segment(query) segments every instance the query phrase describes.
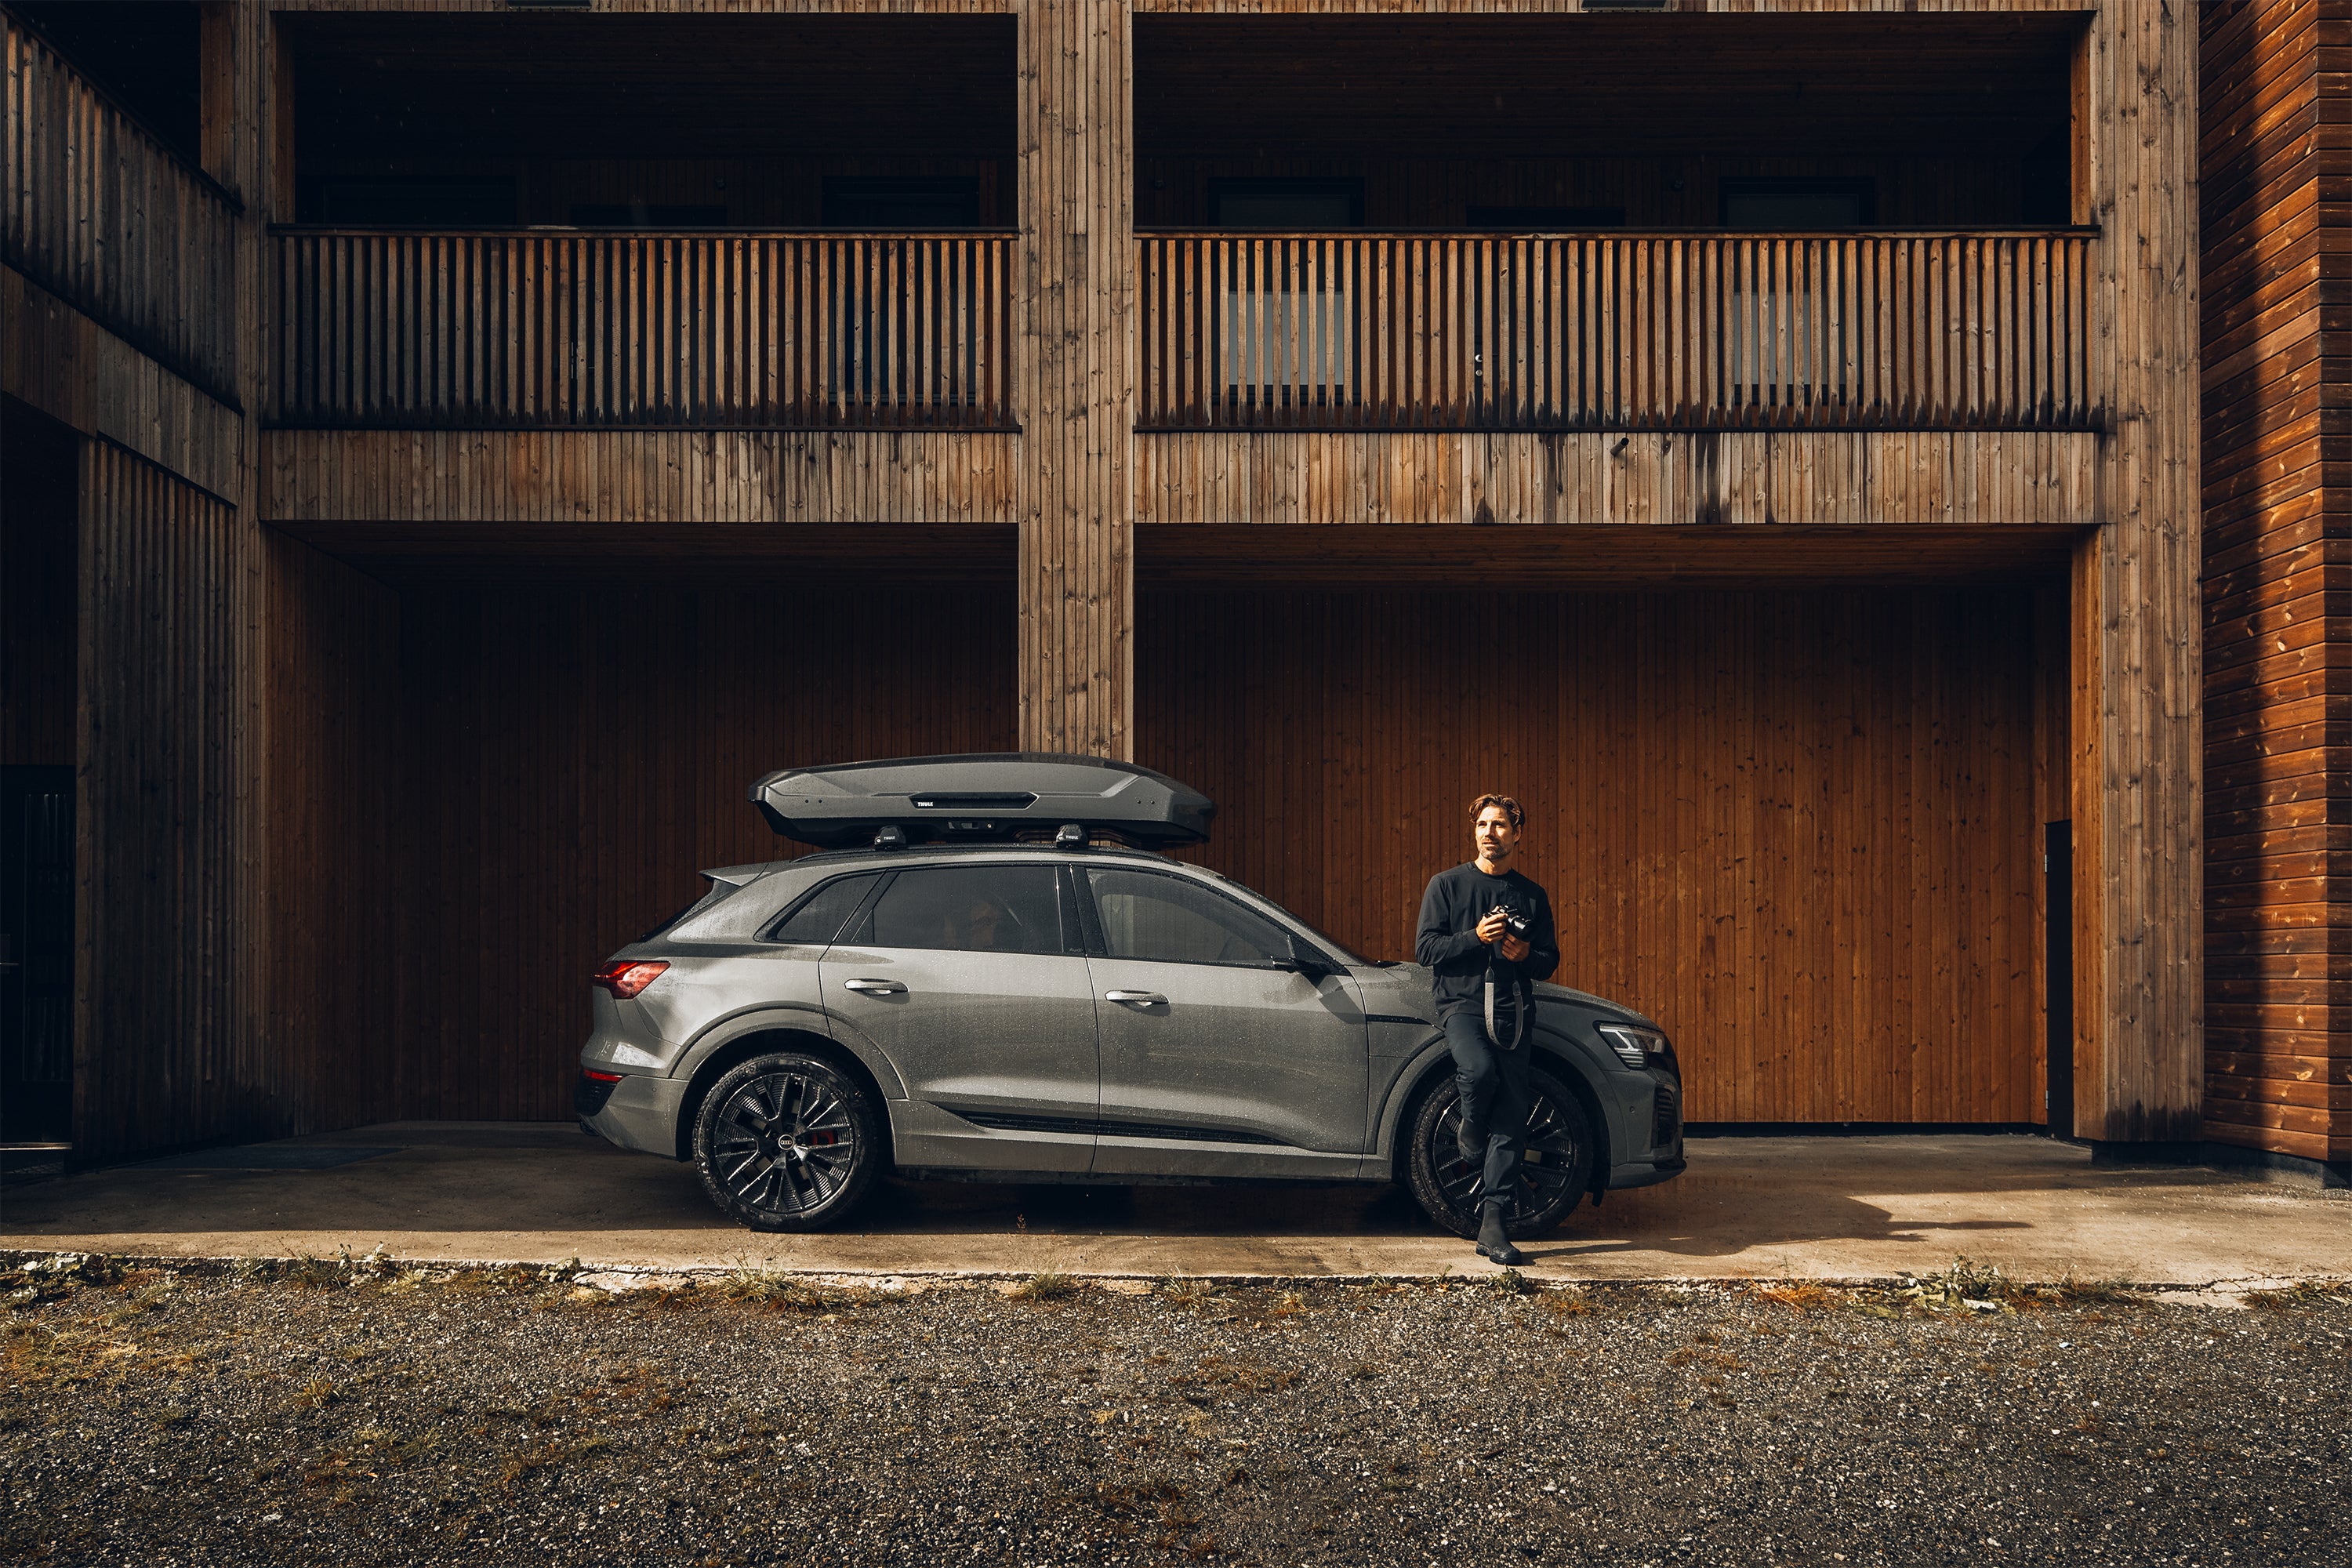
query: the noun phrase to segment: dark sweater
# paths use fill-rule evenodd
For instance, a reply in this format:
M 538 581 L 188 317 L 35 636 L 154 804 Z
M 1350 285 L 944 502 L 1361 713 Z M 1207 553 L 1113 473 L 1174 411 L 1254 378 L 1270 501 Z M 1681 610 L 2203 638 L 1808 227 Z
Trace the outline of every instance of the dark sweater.
M 1550 976 L 1559 959 L 1552 913 L 1547 895 L 1536 882 L 1513 869 L 1490 878 L 1471 861 L 1437 874 L 1427 885 L 1421 909 L 1416 935 L 1416 961 L 1432 971 L 1433 992 L 1440 1020 L 1466 1007 L 1483 1008 L 1484 984 L 1491 964 L 1500 997 L 1507 992 L 1524 1003 L 1531 1000 L 1531 983 Z M 1476 936 L 1476 924 L 1499 904 L 1533 917 L 1529 956 L 1515 964 Z

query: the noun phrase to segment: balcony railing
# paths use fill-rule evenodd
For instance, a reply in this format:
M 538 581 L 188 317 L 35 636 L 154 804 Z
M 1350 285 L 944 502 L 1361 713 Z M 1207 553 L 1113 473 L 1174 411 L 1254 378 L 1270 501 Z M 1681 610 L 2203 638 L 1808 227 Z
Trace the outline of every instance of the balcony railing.
M 236 222 L 240 207 L 235 197 L 165 145 L 6 10 L 0 8 L 5 158 L 5 207 L 0 207 L 0 260 L 95 320 L 129 343 L 212 395 L 234 402 Z
M 2093 236 L 2089 232 L 1958 235 L 1263 236 L 1151 234 L 1139 238 L 1140 348 L 1139 427 L 1150 429 L 2090 428 L 2097 417 L 2088 359 Z
M 275 421 L 287 426 L 394 427 L 1003 428 L 1010 426 L 1011 237 L 992 234 L 899 235 L 555 232 L 433 233 L 289 229 L 275 231 Z

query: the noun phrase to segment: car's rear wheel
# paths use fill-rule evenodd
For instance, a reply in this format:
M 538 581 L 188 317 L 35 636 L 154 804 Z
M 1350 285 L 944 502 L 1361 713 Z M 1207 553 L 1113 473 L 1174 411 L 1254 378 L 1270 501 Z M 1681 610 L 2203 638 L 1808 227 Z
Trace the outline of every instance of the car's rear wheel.
M 753 1230 L 774 1232 L 818 1230 L 837 1224 L 854 1210 L 871 1186 L 881 1159 L 880 1120 L 869 1093 L 841 1068 L 819 1057 L 773 1052 L 748 1059 L 727 1072 L 705 1098 L 696 1126 L 694 1150 L 704 1186 L 717 1206 Z
M 1518 1182 L 1509 1195 L 1505 1218 L 1507 1234 L 1516 1239 L 1547 1235 L 1577 1206 L 1590 1184 L 1596 1150 L 1589 1118 L 1579 1098 L 1552 1073 L 1538 1065 L 1530 1068 L 1531 1105 L 1527 1142 Z M 1484 1173 L 1481 1162 L 1464 1159 L 1457 1143 L 1461 1110 L 1457 1085 L 1450 1074 L 1431 1088 L 1419 1103 L 1408 1127 L 1407 1180 L 1415 1199 L 1436 1225 L 1467 1239 L 1477 1233 Z

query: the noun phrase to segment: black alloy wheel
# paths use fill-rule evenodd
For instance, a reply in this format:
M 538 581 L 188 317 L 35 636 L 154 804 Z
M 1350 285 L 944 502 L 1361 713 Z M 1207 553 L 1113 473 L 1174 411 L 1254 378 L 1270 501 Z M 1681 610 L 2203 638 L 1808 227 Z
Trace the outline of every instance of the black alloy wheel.
M 697 1121 L 695 1152 L 703 1184 L 716 1205 L 754 1231 L 803 1231 L 825 1228 L 845 1218 L 865 1196 L 879 1166 L 880 1124 L 869 1094 L 841 1068 L 817 1057 L 777 1052 L 749 1059 L 726 1073 L 707 1096 Z
M 1538 1065 L 1530 1070 L 1531 1104 L 1527 1140 L 1518 1181 L 1509 1195 L 1505 1216 L 1506 1233 L 1517 1240 L 1549 1234 L 1578 1205 L 1590 1185 L 1596 1150 L 1589 1118 L 1580 1100 L 1551 1072 Z M 1407 1182 L 1417 1202 L 1438 1226 L 1467 1239 L 1476 1235 L 1484 1179 L 1483 1160 L 1464 1159 L 1457 1143 L 1461 1105 L 1456 1083 L 1449 1073 L 1422 1099 L 1408 1125 Z

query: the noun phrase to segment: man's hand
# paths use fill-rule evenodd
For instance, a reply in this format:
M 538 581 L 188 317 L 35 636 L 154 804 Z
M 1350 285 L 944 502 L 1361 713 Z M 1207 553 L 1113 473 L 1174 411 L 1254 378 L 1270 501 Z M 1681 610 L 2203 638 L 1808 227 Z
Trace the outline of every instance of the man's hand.
M 1492 943 L 1505 939 L 1507 916 L 1498 910 L 1491 912 L 1479 922 L 1475 932 L 1483 942 Z
M 1531 950 L 1530 943 L 1518 938 L 1505 936 L 1500 944 L 1500 953 L 1507 962 L 1517 963 L 1527 959 Z

